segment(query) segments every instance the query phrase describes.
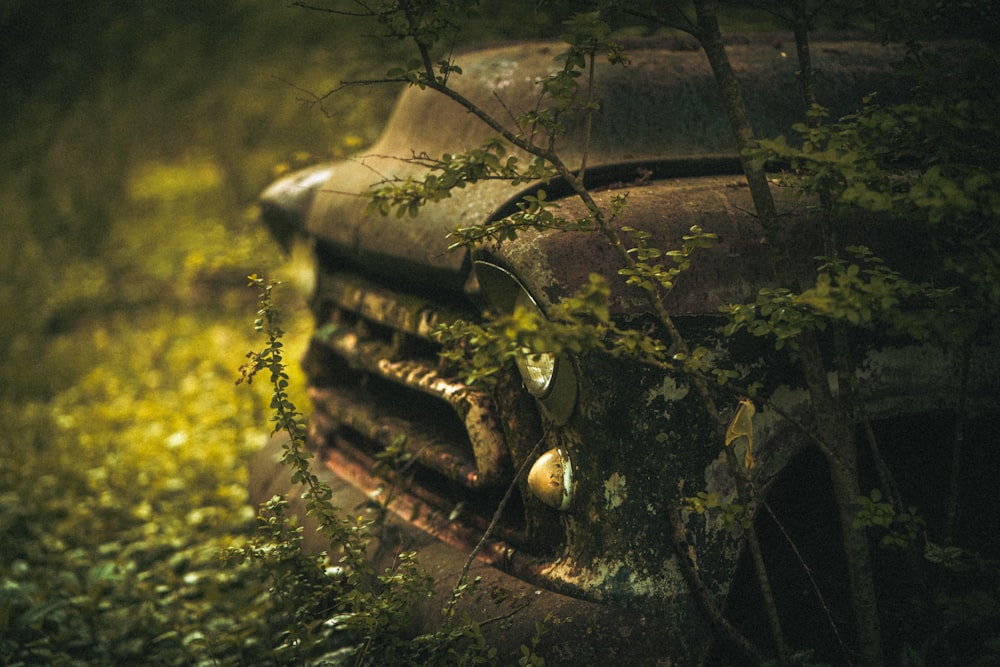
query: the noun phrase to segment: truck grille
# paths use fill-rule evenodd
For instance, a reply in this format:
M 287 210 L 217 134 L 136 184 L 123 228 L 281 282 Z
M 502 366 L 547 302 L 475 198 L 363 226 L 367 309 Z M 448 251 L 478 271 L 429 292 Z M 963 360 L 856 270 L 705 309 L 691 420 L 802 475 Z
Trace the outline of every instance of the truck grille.
M 341 474 L 355 472 L 354 478 L 370 476 L 387 449 L 406 451 L 405 490 L 416 501 L 414 513 L 426 508 L 438 517 L 460 518 L 463 525 L 484 528 L 514 475 L 504 434 L 493 409 L 491 393 L 468 387 L 439 362 L 440 347 L 431 334 L 437 323 L 478 317 L 475 310 L 462 304 L 446 306 L 426 298 L 376 284 L 354 274 L 333 272 L 320 275 L 314 305 L 318 325 L 305 362 L 314 409 L 310 419 L 310 440 Z M 514 506 L 499 537 L 517 542 L 523 526 L 523 509 Z

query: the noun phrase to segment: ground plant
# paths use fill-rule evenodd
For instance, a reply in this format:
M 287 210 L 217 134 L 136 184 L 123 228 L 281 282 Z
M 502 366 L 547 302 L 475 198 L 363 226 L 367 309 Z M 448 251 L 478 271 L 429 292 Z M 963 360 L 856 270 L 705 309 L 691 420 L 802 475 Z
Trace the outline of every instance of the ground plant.
M 247 459 L 269 436 L 271 395 L 260 383 L 248 388 L 234 385 L 245 353 L 259 343 L 251 325 L 257 305 L 245 277 L 258 270 L 283 281 L 290 401 L 307 405 L 297 362 L 309 333 L 303 286 L 311 275 L 307 265 L 286 259 L 257 223 L 253 200 L 270 178 L 318 159 L 345 155 L 377 137 L 397 89 L 374 87 L 324 102 L 322 113 L 302 94 L 343 78 L 370 77 L 394 45 L 373 45 L 346 29 L 337 40 L 345 52 L 336 55 L 323 46 L 339 29 L 303 19 L 303 11 L 251 2 L 212 6 L 197 2 L 149 3 L 133 8 L 86 6 L 57 0 L 42 7 L 13 1 L 0 9 L 0 22 L 7 37 L 1 50 L 0 234 L 0 412 L 5 424 L 0 449 L 0 665 L 212 664 L 219 665 L 301 664 L 293 610 L 309 596 L 284 595 L 267 570 L 224 558 L 256 537 L 258 509 L 247 504 Z
M 256 224 L 252 198 L 281 165 L 297 165 L 306 153 L 341 154 L 372 139 L 393 91 L 356 96 L 337 130 L 301 104 L 280 77 L 294 71 L 310 87 L 356 59 L 332 67 L 305 26 L 294 41 L 280 37 L 295 12 L 262 13 L 244 2 L 213 8 L 201 3 L 148 3 L 135 11 L 58 2 L 39 7 L 13 1 L 0 10 L 4 32 L 0 145 L 0 312 L 0 413 L 6 425 L 0 447 L 0 665 L 273 664 L 283 618 L 271 608 L 264 574 L 224 564 L 219 555 L 246 542 L 256 531 L 256 510 L 246 502 L 246 460 L 267 439 L 269 395 L 235 386 L 236 370 L 256 340 L 247 318 L 256 308 L 244 276 L 264 269 L 287 281 L 288 331 L 307 336 L 297 265 L 288 262 Z M 271 65 L 263 64 L 257 53 L 268 42 Z

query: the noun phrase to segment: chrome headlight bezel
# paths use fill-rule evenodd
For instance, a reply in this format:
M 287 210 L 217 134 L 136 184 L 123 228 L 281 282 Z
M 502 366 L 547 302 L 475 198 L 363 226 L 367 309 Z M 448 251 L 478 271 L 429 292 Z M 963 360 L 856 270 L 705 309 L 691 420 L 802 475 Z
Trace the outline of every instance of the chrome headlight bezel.
M 577 394 L 577 377 L 572 361 L 568 355 L 545 352 L 526 352 L 516 358 L 516 365 L 525 388 L 538 402 L 552 421 L 558 424 L 566 423 L 571 415 L 575 406 Z M 496 264 L 483 260 L 475 260 L 474 265 L 475 275 L 481 293 L 491 307 L 499 314 L 513 314 L 517 308 L 531 309 L 546 317 L 543 308 L 520 280 L 510 271 Z
M 534 352 L 526 350 L 515 358 L 516 365 L 524 385 L 530 394 L 539 399 L 545 399 L 551 392 L 558 369 L 559 363 L 558 356 L 550 352 Z M 522 289 L 518 294 L 515 300 L 514 309 L 522 309 L 536 312 L 544 317 L 542 310 L 530 295 Z

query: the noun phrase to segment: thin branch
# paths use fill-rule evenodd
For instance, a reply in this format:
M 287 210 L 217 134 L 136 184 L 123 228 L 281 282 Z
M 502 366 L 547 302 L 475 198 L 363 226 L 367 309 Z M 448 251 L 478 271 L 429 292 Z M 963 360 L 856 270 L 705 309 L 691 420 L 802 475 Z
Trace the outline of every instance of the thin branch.
M 461 587 L 467 581 L 470 569 L 477 556 L 493 533 L 519 481 L 525 473 L 546 440 L 546 436 L 544 433 L 526 457 L 518 469 L 496 509 L 487 528 L 476 545 L 467 557 L 453 590 L 453 594 L 445 608 L 446 613 L 450 612 L 458 602 L 461 596 Z
M 585 181 L 585 176 L 587 164 L 594 112 L 593 105 L 595 74 L 595 49 L 591 49 L 590 53 L 588 93 L 586 111 L 583 148 L 583 152 L 579 169 L 579 178 Z
M 670 13 L 670 17 L 657 14 L 652 14 L 635 10 L 627 9 L 622 10 L 624 14 L 645 20 L 665 27 L 677 29 L 695 37 L 698 27 L 675 3 L 664 3 L 666 10 Z
M 840 633 L 838 625 L 832 611 L 829 607 L 815 578 L 811 569 L 805 560 L 794 541 L 788 533 L 786 529 L 766 500 L 762 500 L 761 504 L 770 516 L 786 541 L 804 572 L 825 615 L 837 641 L 846 659 L 851 655 Z
M 764 663 L 765 658 L 759 648 L 752 642 L 727 618 L 713 600 L 698 572 L 698 568 L 693 558 L 694 548 L 688 541 L 680 506 L 678 505 L 668 514 L 672 532 L 672 541 L 681 572 L 698 605 L 708 619 L 732 644 L 758 664 Z M 682 487 L 678 495 L 683 496 Z
M 280 76 L 275 75 L 272 78 L 307 96 L 303 98 L 298 98 L 299 101 L 311 106 L 318 106 L 326 117 L 330 119 L 331 115 L 323 108 L 323 104 L 327 99 L 340 91 L 350 87 L 399 83 L 408 83 L 405 78 L 389 78 L 358 80 L 342 81 L 335 87 L 320 95 Z
M 290 3 L 290 6 L 308 10 L 337 15 L 359 18 L 371 18 L 377 15 L 375 12 L 367 8 L 367 6 L 359 2 L 357 4 L 367 10 L 363 12 L 359 11 L 355 12 L 327 7 L 316 6 L 301 0 L 296 0 Z
M 762 598 L 765 612 L 777 652 L 779 664 L 784 667 L 790 664 L 789 648 L 786 642 L 776 602 L 753 518 L 759 501 L 759 494 L 750 477 L 749 471 L 738 461 L 732 447 L 724 446 L 724 455 L 735 483 L 737 495 L 746 505 L 746 515 L 750 520 L 744 528 L 746 541 Z

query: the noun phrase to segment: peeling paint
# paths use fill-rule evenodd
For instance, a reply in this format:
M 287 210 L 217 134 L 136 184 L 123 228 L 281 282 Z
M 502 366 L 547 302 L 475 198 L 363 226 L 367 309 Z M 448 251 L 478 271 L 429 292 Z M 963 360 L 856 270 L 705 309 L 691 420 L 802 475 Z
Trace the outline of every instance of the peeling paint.
M 689 592 L 672 556 L 659 564 L 654 573 L 640 571 L 623 561 L 611 559 L 597 559 L 585 566 L 567 557 L 546 564 L 539 573 L 541 577 L 576 589 L 586 597 L 594 600 L 613 601 L 640 598 L 662 602 L 670 602 Z
M 607 509 L 613 510 L 621 506 L 627 497 L 627 484 L 625 476 L 615 471 L 604 483 L 604 493 Z
M 660 386 L 648 392 L 646 400 L 647 407 L 652 405 L 658 398 L 668 403 L 679 401 L 684 399 L 689 394 L 689 387 L 685 384 L 678 384 L 676 380 L 673 376 L 665 376 Z
M 690 389 L 687 384 L 679 384 L 674 376 L 668 375 L 663 378 L 663 382 L 657 387 L 646 393 L 646 407 L 652 407 L 657 400 L 662 400 L 668 405 L 681 401 L 687 396 Z M 669 409 L 663 413 L 663 418 L 670 420 Z

